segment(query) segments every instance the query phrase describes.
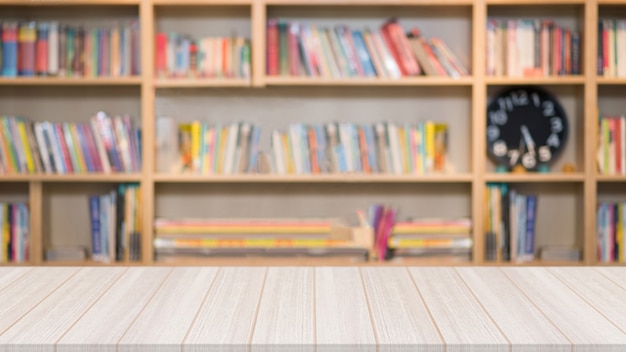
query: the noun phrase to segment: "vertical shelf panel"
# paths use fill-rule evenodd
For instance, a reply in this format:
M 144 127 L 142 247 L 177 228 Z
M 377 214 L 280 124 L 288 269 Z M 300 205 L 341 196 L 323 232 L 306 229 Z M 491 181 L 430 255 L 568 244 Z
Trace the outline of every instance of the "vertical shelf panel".
M 43 191 L 42 182 L 38 181 L 34 181 L 29 183 L 29 198 L 30 220 L 30 253 L 29 253 L 31 265 L 40 265 L 43 260 L 43 239 L 42 232 L 43 210 Z
M 264 81 L 266 68 L 266 39 L 265 35 L 266 31 L 267 11 L 266 4 L 261 1 L 255 1 L 252 6 L 252 36 L 251 40 L 252 50 L 252 84 L 256 87 L 261 87 L 265 85 Z

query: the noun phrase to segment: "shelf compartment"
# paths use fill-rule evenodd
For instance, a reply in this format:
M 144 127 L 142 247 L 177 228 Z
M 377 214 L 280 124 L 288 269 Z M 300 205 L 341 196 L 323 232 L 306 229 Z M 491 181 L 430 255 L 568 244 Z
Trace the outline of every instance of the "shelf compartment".
M 214 87 L 251 87 L 251 80 L 247 79 L 157 79 L 155 82 L 155 88 L 191 88 Z
M 485 176 L 485 181 L 490 182 L 513 183 L 570 183 L 583 182 L 586 176 L 582 173 L 548 173 L 544 174 L 540 173 L 524 173 L 520 174 L 510 173 L 487 173 Z
M 349 78 L 327 79 L 315 77 L 294 77 L 266 76 L 264 79 L 265 84 L 269 86 L 471 86 L 475 80 L 471 77 L 464 77 L 457 79 L 449 77 L 434 77 L 430 76 L 410 77 L 405 77 L 398 79 L 374 78 Z
M 18 77 L 12 78 L 4 77 L 0 77 L 0 86 L 138 86 L 142 84 L 142 77 Z
M 174 175 L 161 174 L 154 177 L 154 181 L 158 183 L 185 183 L 189 182 L 202 183 L 468 183 L 472 182 L 473 178 L 472 174 L 444 175 L 408 175 L 352 174 L 331 174 L 309 175 L 285 175 L 263 174 L 245 174 L 223 175 L 200 175 L 186 174 Z
M 622 182 L 626 183 L 626 175 L 596 175 L 596 178 L 597 182 Z
M 489 76 L 485 77 L 485 83 L 488 85 L 555 85 L 583 85 L 585 82 L 585 77 L 577 75 L 570 75 L 568 76 L 559 76 L 537 77 L 513 77 L 503 76 L 499 77 Z

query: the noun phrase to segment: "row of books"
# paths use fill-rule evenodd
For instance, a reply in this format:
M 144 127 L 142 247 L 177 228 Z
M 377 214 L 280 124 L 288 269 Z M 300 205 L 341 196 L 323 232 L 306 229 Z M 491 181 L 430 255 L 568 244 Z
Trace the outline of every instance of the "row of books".
M 487 76 L 522 76 L 526 77 L 541 76 L 573 75 L 581 73 L 581 43 L 580 32 L 562 27 L 549 20 L 532 20 L 528 19 L 516 20 L 501 20 L 489 19 L 487 25 Z
M 242 37 L 225 38 L 221 37 L 208 37 L 196 39 L 177 33 L 158 32 L 156 36 L 156 71 L 157 77 L 164 78 L 251 78 L 251 47 L 250 40 Z
M 447 124 L 428 121 L 417 124 L 398 124 L 387 122 L 376 123 L 372 125 L 348 123 L 331 123 L 320 125 L 291 124 L 288 131 L 272 131 L 272 153 L 274 172 L 281 174 L 309 174 L 345 172 L 402 174 L 422 174 L 446 171 Z
M 624 243 L 624 236 L 626 232 L 626 203 L 599 202 L 597 209 L 597 257 L 600 262 L 626 262 L 626 247 Z
M 5 77 L 30 76 L 91 77 L 111 77 L 140 75 L 140 37 L 138 20 L 134 19 L 127 22 L 113 25 L 103 28 L 88 28 L 69 25 L 57 22 L 13 21 L 0 23 L 0 36 L 1 40 L 0 51 L 0 59 L 1 75 Z
M 29 232 L 30 227 L 29 210 L 27 203 L 10 203 L 0 202 L 0 263 L 17 262 L 25 262 L 29 260 L 29 243 L 30 239 Z
M 598 33 L 597 74 L 601 76 L 610 77 L 626 77 L 626 20 L 606 19 L 598 21 Z
M 598 149 L 596 158 L 599 172 L 600 174 L 611 175 L 619 174 L 626 175 L 626 116 L 600 116 L 599 123 Z
M 456 78 L 469 75 L 468 70 L 444 43 L 438 38 L 426 39 L 416 27 L 407 34 L 396 19 L 390 19 L 378 30 L 354 30 L 345 25 L 338 25 L 333 28 L 270 18 L 267 24 L 267 62 L 266 73 L 270 76 L 301 76 L 331 78 L 354 77 L 367 77 L 396 78 L 419 75 L 448 76 Z
M 112 117 L 103 112 L 98 112 L 91 118 L 89 123 L 72 123 L 30 122 L 20 117 L 0 117 L 0 172 L 5 173 L 55 173 L 59 174 L 86 173 L 141 172 L 141 147 L 140 132 L 128 115 Z
M 139 261 L 141 249 L 140 239 L 141 235 L 141 191 L 139 185 L 133 184 L 120 184 L 115 190 L 103 195 L 93 195 L 89 196 L 90 221 L 92 240 L 91 257 L 94 261 L 107 263 L 118 261 Z
M 535 231 L 537 204 L 537 196 L 520 194 L 506 184 L 488 184 L 486 188 L 485 205 L 486 261 L 492 261 L 501 260 L 515 262 L 526 262 L 535 260 Z
M 223 125 L 197 121 L 179 125 L 172 117 L 157 117 L 157 151 L 158 155 L 157 168 L 158 172 L 174 172 L 212 174 L 232 174 L 253 172 L 256 168 L 256 161 L 259 154 L 258 150 L 261 128 L 250 123 L 238 122 Z

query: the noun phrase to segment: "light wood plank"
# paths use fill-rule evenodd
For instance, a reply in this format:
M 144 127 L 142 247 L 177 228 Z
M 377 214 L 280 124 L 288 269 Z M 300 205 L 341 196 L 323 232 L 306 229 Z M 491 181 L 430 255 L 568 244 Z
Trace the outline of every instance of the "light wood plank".
M 472 181 L 472 174 L 447 174 L 425 175 L 397 175 L 375 174 L 328 174 L 306 175 L 277 175 L 271 174 L 209 175 L 183 174 L 158 174 L 154 176 L 155 182 L 164 183 L 185 183 L 189 182 L 208 183 L 431 183 L 468 183 Z
M 128 269 L 120 279 L 95 303 L 57 343 L 57 351 L 115 351 L 117 343 L 170 273 L 172 268 L 133 267 Z
M 557 280 L 545 268 L 500 268 L 550 320 L 559 327 L 560 331 L 574 344 L 573 351 L 579 351 L 601 350 L 605 351 L 622 351 L 626 345 L 626 335 L 559 280 Z
M 259 267 L 251 268 L 221 268 L 210 291 L 193 324 L 189 330 L 183 345 L 185 351 L 204 351 L 211 348 L 246 351 L 251 337 L 258 305 L 261 297 L 265 275 L 267 269 Z
M 446 345 L 446 351 L 465 351 L 467 344 L 478 350 L 501 351 L 509 351 L 510 344 L 490 317 L 482 308 L 465 285 L 453 268 L 408 268 L 410 273 L 430 312 L 437 325 Z
M 565 338 L 553 324 L 516 288 L 498 268 L 455 268 L 462 279 L 485 310 L 491 317 L 512 344 L 512 351 L 571 351 L 571 342 Z
M 0 346 L 16 345 L 25 350 L 54 351 L 54 344 L 98 299 L 121 275 L 127 269 L 121 268 L 103 268 L 93 267 L 91 268 L 83 268 L 52 293 L 4 333 L 0 337 Z
M 626 290 L 626 268 L 612 267 L 599 267 L 595 269 Z
M 288 351 L 313 351 L 315 339 L 314 332 L 314 272 L 312 267 L 273 267 L 268 269 L 262 296 L 257 315 L 256 323 L 251 342 L 253 351 L 283 350 Z
M 336 350 L 340 345 L 342 350 L 376 351 L 376 342 L 362 279 L 358 268 L 352 267 L 341 268 L 337 267 L 321 267 L 315 269 L 315 293 L 316 341 L 317 351 Z
M 0 334 L 2 334 L 23 316 L 55 290 L 79 270 L 78 268 L 35 268 L 19 278 L 20 279 L 0 292 Z
M 30 234 L 29 243 L 30 241 L 29 260 L 32 265 L 40 265 L 44 257 L 43 250 L 43 236 L 42 232 L 43 214 L 43 187 L 41 182 L 29 182 L 29 200 Z
M 421 298 L 405 268 L 361 268 L 362 277 L 370 308 L 373 324 L 378 341 L 381 350 L 391 351 L 403 346 L 409 346 L 430 351 L 444 351 L 443 342 Z
M 616 284 L 590 267 L 583 268 L 548 268 L 547 270 L 561 280 L 573 291 L 591 305 L 603 315 L 615 324 L 622 332 L 626 333 L 626 291 Z
M 0 291 L 17 281 L 20 277 L 24 275 L 28 272 L 34 268 L 30 267 L 0 267 Z
M 184 338 L 201 306 L 217 273 L 217 268 L 188 268 L 175 268 L 161 288 L 155 295 L 118 343 L 118 351 L 181 351 Z

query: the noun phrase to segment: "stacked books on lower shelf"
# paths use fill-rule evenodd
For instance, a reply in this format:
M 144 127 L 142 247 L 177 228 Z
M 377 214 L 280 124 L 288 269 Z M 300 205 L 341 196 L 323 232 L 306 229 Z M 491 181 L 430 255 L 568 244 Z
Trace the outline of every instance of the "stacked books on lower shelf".
M 223 37 L 208 37 L 196 39 L 177 33 L 158 32 L 156 36 L 156 73 L 158 78 L 238 78 L 249 79 L 251 75 L 251 49 L 250 40 L 242 37 L 227 38 Z
M 22 173 L 26 174 L 41 173 L 71 174 L 76 173 L 84 173 L 139 172 L 141 168 L 140 131 L 128 115 L 111 117 L 103 112 L 99 112 L 87 123 L 30 122 L 20 117 L 0 117 L 0 173 Z
M 605 175 L 626 175 L 626 116 L 601 116 L 599 122 L 598 146 L 596 159 L 598 167 L 599 173 Z
M 626 202 L 617 203 L 607 202 L 602 202 L 598 204 L 597 213 L 597 257 L 600 262 L 626 262 L 626 247 L 624 238 L 626 231 Z
M 69 25 L 55 21 L 49 22 L 21 21 L 8 21 L 0 22 L 0 76 L 9 77 L 49 76 L 68 77 L 107 77 L 136 76 L 140 75 L 140 37 L 138 20 L 134 19 L 123 24 L 109 26 L 105 28 L 89 28 Z
M 535 230 L 537 206 L 537 196 L 520 194 L 506 184 L 488 184 L 486 188 L 485 203 L 486 260 L 491 261 L 501 260 L 515 262 L 529 262 L 535 260 Z
M 471 253 L 473 242 L 471 234 L 472 230 L 472 223 L 470 218 L 447 219 L 441 218 L 411 218 L 407 220 L 397 220 L 397 210 L 390 206 L 375 204 L 369 208 L 369 218 L 368 222 L 374 231 L 374 237 L 373 258 L 379 261 L 385 260 L 400 261 L 407 259 L 433 259 L 457 262 L 469 262 L 471 258 Z
M 27 203 L 12 203 L 0 202 L 0 263 L 17 262 L 26 262 L 29 260 L 30 232 L 30 215 Z
M 377 30 L 363 29 L 352 29 L 345 25 L 338 25 L 333 28 L 284 20 L 270 19 L 267 25 L 267 76 L 276 76 L 338 78 L 372 77 L 396 79 L 402 77 L 425 75 L 434 76 L 446 76 L 456 78 L 470 75 L 466 67 L 439 38 L 426 39 L 418 29 L 414 28 L 407 33 L 396 19 L 390 19 Z
M 90 222 L 92 239 L 91 257 L 93 261 L 105 263 L 127 261 L 139 261 L 141 257 L 141 190 L 138 184 L 119 184 L 117 189 L 103 195 L 93 195 L 89 197 Z
M 449 166 L 446 161 L 447 147 L 447 124 L 429 121 L 417 124 L 398 124 L 387 122 L 382 122 L 371 125 L 350 123 L 333 123 L 309 125 L 305 124 L 291 124 L 287 131 L 272 131 L 272 163 L 274 172 L 278 174 L 360 173 L 415 174 L 424 174 L 436 172 L 444 173 L 449 171 Z
M 336 219 L 271 219 L 179 219 L 157 218 L 155 222 L 155 234 L 154 245 L 157 261 L 181 257 L 191 257 L 235 255 L 246 256 L 272 255 L 281 256 L 334 256 L 341 255 L 366 257 L 370 246 L 370 232 L 361 233 L 353 230 Z
M 528 77 L 570 75 L 576 75 L 581 74 L 581 41 L 580 32 L 562 27 L 549 20 L 524 19 L 516 20 L 501 20 L 489 19 L 487 25 L 486 49 L 487 53 L 487 66 L 486 75 L 493 76 Z

